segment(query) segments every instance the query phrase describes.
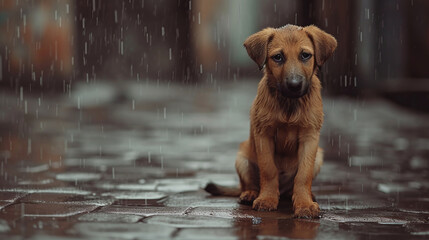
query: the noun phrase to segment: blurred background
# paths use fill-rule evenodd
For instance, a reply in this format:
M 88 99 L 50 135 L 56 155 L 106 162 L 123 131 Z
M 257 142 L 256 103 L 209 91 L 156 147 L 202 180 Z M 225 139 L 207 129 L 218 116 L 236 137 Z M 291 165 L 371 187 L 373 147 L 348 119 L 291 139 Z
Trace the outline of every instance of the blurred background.
M 118 82 L 126 80 L 137 81 L 174 82 L 193 85 L 203 82 L 213 83 L 260 77 L 260 73 L 247 55 L 242 45 L 247 36 L 265 27 L 280 27 L 287 24 L 307 25 L 314 24 L 336 37 L 338 41 L 338 48 L 334 56 L 323 68 L 321 77 L 327 93 L 355 95 L 362 94 L 380 94 L 413 107 L 428 110 L 427 104 L 429 87 L 428 79 L 429 75 L 426 62 L 429 57 L 429 2 L 424 0 L 341 1 L 327 0 L 280 1 L 272 0 L 264 1 L 250 0 L 224 1 L 206 0 L 138 0 L 106 1 L 96 0 L 60 1 L 0 0 L 0 86 L 16 92 L 22 91 L 69 92 L 75 82 L 109 81 Z

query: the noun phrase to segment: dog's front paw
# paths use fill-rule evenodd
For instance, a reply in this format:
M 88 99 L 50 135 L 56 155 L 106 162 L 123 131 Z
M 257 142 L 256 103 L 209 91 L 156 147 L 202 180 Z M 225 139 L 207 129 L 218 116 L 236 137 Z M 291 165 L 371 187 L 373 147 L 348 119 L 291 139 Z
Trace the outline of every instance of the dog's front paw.
M 320 209 L 318 204 L 315 202 L 310 202 L 305 204 L 296 203 L 294 209 L 294 216 L 298 218 L 318 218 L 320 213 Z
M 278 202 L 279 201 L 278 198 L 268 197 L 259 197 L 255 199 L 253 203 L 253 207 L 251 207 L 255 210 L 262 211 L 272 211 L 277 210 Z
M 247 190 L 247 191 L 242 192 L 239 198 L 239 203 L 242 204 L 248 205 L 252 205 L 253 201 L 258 197 L 258 192 L 256 191 L 251 190 Z

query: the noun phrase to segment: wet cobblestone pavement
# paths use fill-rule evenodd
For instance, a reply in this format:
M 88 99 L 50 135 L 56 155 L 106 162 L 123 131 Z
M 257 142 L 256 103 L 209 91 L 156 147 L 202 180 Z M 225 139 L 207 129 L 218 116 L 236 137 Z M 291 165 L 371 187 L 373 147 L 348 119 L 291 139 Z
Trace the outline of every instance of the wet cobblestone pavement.
M 225 185 L 239 184 L 234 169 L 234 160 L 239 143 L 248 137 L 248 112 L 256 91 L 257 81 L 241 81 L 241 83 L 193 87 L 174 85 L 153 85 L 145 83 L 97 84 L 80 84 L 71 93 L 58 96 L 43 96 L 36 94 L 2 92 L 0 96 L 0 163 L 0 239 L 268 239 L 427 239 L 429 235 L 429 116 L 406 110 L 380 99 L 351 100 L 346 98 L 324 98 L 325 122 L 322 132 L 321 145 L 325 150 L 325 162 L 319 175 L 313 185 L 313 190 L 322 210 L 322 217 L 316 220 L 294 219 L 290 202 L 283 199 L 277 212 L 258 212 L 239 204 L 235 198 L 209 196 L 202 189 L 209 180 Z

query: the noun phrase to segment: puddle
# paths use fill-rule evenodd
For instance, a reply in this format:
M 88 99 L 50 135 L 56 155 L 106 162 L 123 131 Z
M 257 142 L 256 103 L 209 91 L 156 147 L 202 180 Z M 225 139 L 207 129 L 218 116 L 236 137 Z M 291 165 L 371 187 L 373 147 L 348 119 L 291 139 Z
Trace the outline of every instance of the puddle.
M 171 235 L 175 229 L 167 226 L 139 223 L 108 223 L 88 222 L 83 223 L 78 223 L 74 225 L 73 229 L 68 232 L 74 234 L 78 234 L 85 237 L 89 237 L 92 239 L 135 239 L 169 239 Z
M 10 229 L 10 228 L 6 220 L 2 219 L 0 219 L 0 233 L 5 233 L 11 230 Z
M 83 215 L 78 218 L 79 221 L 94 222 L 106 222 L 127 223 L 135 223 L 141 219 L 143 218 L 140 216 L 125 214 L 121 214 L 101 213 L 89 213 Z
M 232 226 L 233 224 L 232 220 L 227 219 L 223 218 L 212 217 L 202 216 L 153 216 L 144 220 L 145 222 L 153 224 L 163 225 L 171 227 L 180 228 L 227 228 Z

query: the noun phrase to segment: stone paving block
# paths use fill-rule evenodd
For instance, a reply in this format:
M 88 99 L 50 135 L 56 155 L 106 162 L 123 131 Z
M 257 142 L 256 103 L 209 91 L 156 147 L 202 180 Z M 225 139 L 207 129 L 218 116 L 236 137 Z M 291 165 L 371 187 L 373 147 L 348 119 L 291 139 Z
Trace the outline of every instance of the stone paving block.
M 124 190 L 143 191 L 154 191 L 156 190 L 161 191 L 163 190 L 157 189 L 157 184 L 155 183 L 134 183 L 136 184 L 130 183 L 122 183 L 124 184 L 119 184 L 115 187 L 119 190 Z
M 24 217 L 38 217 L 42 218 L 47 217 L 63 218 L 75 215 L 77 214 L 91 212 L 99 206 L 93 205 L 71 205 L 56 203 L 32 204 L 34 203 L 18 203 L 6 207 L 0 211 L 0 218 L 5 219 L 11 220 L 18 219 Z
M 38 164 L 40 165 L 32 164 L 33 165 L 29 164 L 28 165 L 19 169 L 19 171 L 27 173 L 38 173 L 43 172 L 49 170 L 49 165 L 47 164 Z
M 196 191 L 202 188 L 202 185 L 198 184 L 199 183 L 189 184 L 185 184 L 178 182 L 179 183 L 171 184 L 159 184 L 156 189 L 159 191 L 166 192 L 179 192 Z
M 115 214 L 111 213 L 95 212 L 91 212 L 93 213 L 88 213 L 83 215 L 78 218 L 79 221 L 90 222 L 107 222 L 126 223 L 135 223 L 142 219 L 142 216 L 133 215 L 129 214 Z
M 377 224 L 369 222 L 350 222 L 348 223 L 339 223 L 338 227 L 338 231 L 340 231 L 335 234 L 342 233 L 347 232 L 348 234 L 353 236 L 357 239 L 367 239 L 377 235 L 377 239 L 419 239 L 414 237 L 409 236 L 409 232 L 405 225 L 401 224 Z M 325 231 L 319 233 L 317 237 L 326 238 L 326 235 L 333 235 Z M 342 239 L 348 239 L 348 236 L 343 236 Z
M 99 173 L 83 172 L 67 172 L 63 173 L 60 173 L 55 176 L 56 179 L 61 181 L 78 183 L 83 182 L 94 181 L 98 180 L 103 176 Z
M 358 194 L 340 194 L 316 195 L 316 199 L 321 209 L 326 211 L 335 210 L 342 210 L 365 209 L 392 207 L 392 203 L 385 198 L 384 199 L 376 196 L 372 196 L 368 197 L 367 194 Z
M 116 180 L 121 179 L 133 179 L 148 178 L 146 179 L 160 178 L 165 177 L 166 173 L 166 170 L 160 167 L 144 166 L 145 167 L 139 166 L 117 166 L 119 167 L 114 167 L 115 177 Z
M 251 211 L 241 211 L 237 209 L 231 208 L 209 207 L 190 207 L 185 211 L 186 215 L 193 216 L 198 216 L 217 217 L 231 219 L 235 219 L 252 218 L 255 216 L 251 215 Z
M 428 214 L 408 213 L 400 212 L 396 210 L 392 209 L 375 209 L 372 211 L 368 211 L 364 213 L 358 210 L 354 210 L 346 211 L 342 210 L 336 211 L 328 211 L 323 214 L 323 219 L 337 222 L 346 223 L 351 222 L 370 223 L 374 223 L 392 225 L 403 225 L 409 223 L 427 223 L 428 219 Z
M 154 191 L 153 192 L 133 191 L 119 191 L 117 192 L 107 192 L 102 194 L 102 196 L 109 196 L 113 197 L 117 199 L 139 200 L 146 200 L 144 199 L 151 200 L 159 200 L 164 198 L 168 195 L 162 192 L 158 192 Z
M 6 201 L 0 201 L 0 210 L 6 207 L 7 206 L 12 204 L 12 202 Z
M 72 229 L 67 232 L 70 234 L 77 235 L 79 236 L 88 237 L 92 239 L 142 239 L 146 240 L 161 239 L 169 239 L 176 230 L 174 227 L 167 226 L 142 223 L 136 223 L 132 224 L 128 223 L 112 223 L 86 222 L 82 222 L 74 225 Z
M 114 182 L 105 181 L 97 183 L 96 182 L 95 187 L 96 187 L 103 190 L 116 190 L 127 191 L 125 190 L 134 191 L 156 191 L 157 184 L 153 183 L 120 183 Z
M 114 192 L 110 192 L 102 193 L 102 196 L 112 197 L 116 199 L 115 204 L 124 205 L 135 205 L 139 206 L 158 205 L 158 202 L 167 197 L 167 194 L 163 193 L 164 192 L 150 191 L 116 191 Z
M 403 197 L 402 194 L 397 198 L 399 198 L 397 202 L 395 198 L 395 205 L 400 211 L 412 213 L 417 213 L 424 214 L 427 216 L 429 221 L 429 198 L 417 197 L 418 196 L 414 197 L 409 196 Z
M 54 186 L 55 185 L 55 181 L 54 180 L 49 178 L 44 178 L 46 179 L 39 179 L 35 180 L 31 179 L 30 180 L 24 179 L 19 180 L 18 183 L 20 185 L 22 185 L 26 186 L 33 185 L 37 186 L 44 185 Z
M 251 209 L 251 206 L 240 206 L 239 208 L 207 207 L 190 207 L 184 212 L 188 215 L 197 216 L 208 216 L 239 220 L 251 220 L 255 222 L 262 221 L 269 219 L 293 219 L 293 212 L 291 208 L 284 208 L 281 205 L 277 211 L 256 211 Z
M 130 206 L 113 205 L 109 206 L 103 207 L 96 212 L 99 212 L 103 213 L 122 214 L 133 214 L 141 216 L 166 215 L 172 215 L 170 216 L 179 215 L 183 215 L 185 212 L 187 208 L 185 207 L 177 207 L 155 206 Z
M 90 205 L 103 206 L 112 204 L 114 201 L 114 199 L 110 197 L 104 197 L 88 195 L 80 195 L 65 193 L 30 193 L 24 197 L 19 200 L 19 202 L 26 203 L 58 203 L 62 204 L 81 205 Z
M 25 217 L 17 219 L 12 221 L 8 219 L 9 224 L 11 228 L 10 234 L 17 235 L 25 236 L 30 232 L 35 235 L 42 234 L 42 235 L 48 233 L 54 236 L 64 236 L 67 230 L 71 228 L 76 221 L 77 223 L 77 216 L 69 216 L 67 217 Z
M 429 237 L 429 223 L 410 223 L 405 226 L 408 232 L 413 236 Z
M 167 198 L 165 202 L 163 202 L 165 206 L 170 206 L 175 207 L 177 206 L 186 207 L 190 206 L 195 207 L 201 206 L 201 207 L 205 206 L 210 207 L 223 207 L 236 208 L 240 205 L 237 202 L 238 198 L 228 197 L 213 197 L 209 195 L 209 194 L 201 190 L 197 192 L 191 192 L 179 193 L 171 195 Z
M 91 191 L 84 190 L 73 187 L 67 187 L 61 186 L 63 187 L 56 187 L 50 188 L 52 187 L 46 187 L 48 188 L 43 187 L 37 188 L 39 187 L 35 187 L 29 188 L 31 187 L 15 188 L 10 188 L 4 191 L 0 190 L 0 195 L 5 192 L 12 192 L 25 194 L 32 193 L 56 193 L 67 194 L 86 195 L 91 194 Z
M 228 219 L 215 217 L 200 216 L 182 215 L 156 215 L 144 219 L 143 221 L 147 223 L 161 225 L 178 228 L 227 228 L 232 227 L 234 222 L 232 219 Z
M 13 202 L 22 197 L 26 195 L 28 193 L 16 191 L 0 191 L 0 201 L 9 202 Z

